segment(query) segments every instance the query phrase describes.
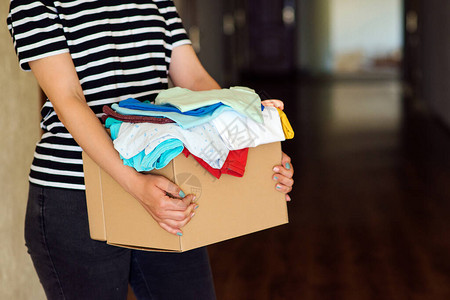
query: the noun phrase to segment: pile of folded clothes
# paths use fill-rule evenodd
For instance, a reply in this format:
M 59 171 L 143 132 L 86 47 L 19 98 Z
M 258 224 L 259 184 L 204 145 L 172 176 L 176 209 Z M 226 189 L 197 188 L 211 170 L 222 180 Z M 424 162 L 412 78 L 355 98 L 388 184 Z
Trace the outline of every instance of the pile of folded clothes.
M 163 91 L 158 94 L 154 103 L 147 101 L 141 102 L 135 99 L 129 98 L 111 106 L 104 106 L 102 120 L 109 129 L 115 148 L 119 153 L 125 164 L 134 168 L 139 172 L 162 168 L 181 153 L 187 156 L 191 155 L 207 170 L 216 178 L 220 178 L 221 174 L 228 174 L 239 177 L 244 175 L 247 158 L 248 148 L 292 138 L 294 133 L 284 112 L 274 107 L 262 107 L 260 98 L 253 90 L 243 87 L 232 87 L 228 89 L 201 91 L 193 91 L 183 88 L 175 87 Z

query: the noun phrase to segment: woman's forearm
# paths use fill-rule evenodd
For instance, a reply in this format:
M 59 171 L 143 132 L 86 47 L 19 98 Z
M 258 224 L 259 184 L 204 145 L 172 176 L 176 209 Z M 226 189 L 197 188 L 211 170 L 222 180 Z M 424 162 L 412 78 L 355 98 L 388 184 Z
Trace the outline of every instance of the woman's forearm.
M 219 85 L 209 74 L 204 68 L 200 62 L 191 45 L 184 45 L 176 47 L 172 50 L 171 61 L 169 69 L 169 75 L 174 85 L 196 91 L 203 90 L 220 89 Z
M 62 54 L 30 62 L 30 66 L 41 87 L 51 102 L 59 119 L 70 133 L 78 144 L 96 163 L 116 180 L 122 186 L 129 192 L 132 188 L 132 184 L 135 177 L 139 174 L 133 169 L 123 165 L 118 153 L 114 148 L 111 139 L 94 113 L 89 107 L 84 97 L 73 63 L 69 54 Z
M 58 116 L 61 121 L 80 147 L 104 170 L 116 180 L 122 187 L 130 193 L 133 189 L 133 183 L 136 182 L 137 171 L 130 167 L 124 165 L 118 153 L 113 146 L 112 140 L 99 120 L 89 107 L 86 102 L 82 100 L 73 99 L 68 101 L 62 106 L 55 106 L 55 110 Z

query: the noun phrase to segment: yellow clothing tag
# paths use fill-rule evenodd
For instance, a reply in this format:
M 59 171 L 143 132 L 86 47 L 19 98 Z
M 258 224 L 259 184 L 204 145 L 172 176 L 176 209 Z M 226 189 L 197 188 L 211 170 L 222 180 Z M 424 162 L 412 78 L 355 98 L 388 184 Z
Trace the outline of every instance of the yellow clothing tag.
M 281 109 L 277 108 L 277 110 L 279 114 L 282 126 L 283 131 L 286 139 L 292 139 L 294 136 L 294 132 L 292 127 L 286 115 Z

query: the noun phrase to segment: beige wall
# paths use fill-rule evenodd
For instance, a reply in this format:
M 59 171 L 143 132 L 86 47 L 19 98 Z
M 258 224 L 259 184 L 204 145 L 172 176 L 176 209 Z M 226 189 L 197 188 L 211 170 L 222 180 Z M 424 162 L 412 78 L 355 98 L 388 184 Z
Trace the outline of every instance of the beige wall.
M 46 299 L 24 245 L 23 231 L 28 185 L 27 178 L 35 144 L 40 134 L 39 125 L 39 91 L 31 73 L 27 73 L 19 69 L 11 41 L 5 22 L 9 1 L 3 0 L 0 4 L 0 86 L 1 94 L 0 125 L 0 143 L 1 147 L 0 156 L 0 238 L 1 242 L 0 251 L 0 299 L 33 300 Z
M 357 50 L 362 50 L 366 56 L 377 56 L 389 54 L 402 48 L 402 0 L 369 0 L 363 1 L 343 0 L 333 0 L 330 4 L 330 47 L 333 55 L 350 52 Z

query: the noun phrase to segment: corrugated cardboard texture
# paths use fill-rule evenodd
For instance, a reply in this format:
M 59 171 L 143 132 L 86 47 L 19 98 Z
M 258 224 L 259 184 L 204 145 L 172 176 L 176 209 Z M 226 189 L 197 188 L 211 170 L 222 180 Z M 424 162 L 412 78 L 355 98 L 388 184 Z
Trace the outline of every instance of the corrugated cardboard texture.
M 199 207 L 194 218 L 183 229 L 183 236 L 179 237 L 168 233 L 160 227 L 138 202 L 126 192 L 107 174 L 100 169 L 101 185 L 101 196 L 94 186 L 93 192 L 88 192 L 87 197 L 96 197 L 88 200 L 88 206 L 92 206 L 95 211 L 91 228 L 91 236 L 97 236 L 96 231 L 101 232 L 101 226 L 102 220 L 100 216 L 101 205 L 92 203 L 102 201 L 99 197 L 103 196 L 104 217 L 107 243 L 150 250 L 177 251 L 184 251 L 287 223 L 288 221 L 286 204 L 283 195 L 275 190 L 275 183 L 272 179 L 273 172 L 272 167 L 280 163 L 281 155 L 281 148 L 280 143 L 273 143 L 250 149 L 244 177 L 239 178 L 228 175 L 224 175 L 218 180 L 210 174 L 191 157 L 187 158 L 180 155 L 158 173 L 163 175 L 172 180 L 180 186 L 186 194 L 192 193 L 196 194 Z M 88 191 L 92 185 L 100 184 L 93 176 L 87 175 L 87 181 L 94 178 L 92 182 L 86 182 Z M 85 172 L 91 170 L 92 161 L 85 157 Z

